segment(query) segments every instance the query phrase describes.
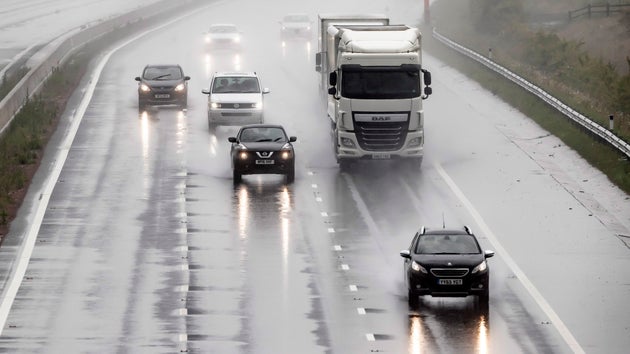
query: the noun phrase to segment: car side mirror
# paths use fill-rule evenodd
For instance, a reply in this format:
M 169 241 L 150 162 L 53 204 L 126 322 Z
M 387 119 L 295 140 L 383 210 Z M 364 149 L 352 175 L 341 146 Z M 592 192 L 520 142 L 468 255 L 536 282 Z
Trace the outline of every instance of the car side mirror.
M 409 250 L 403 250 L 401 251 L 400 252 L 400 256 L 407 259 L 411 259 L 411 255 Z
M 270 93 L 270 89 L 268 88 L 263 88 L 262 92 L 263 94 L 267 94 Z
M 185 76 L 184 79 L 185 80 L 187 81 L 191 79 L 190 76 Z
M 209 89 L 205 88 L 200 91 L 204 94 L 210 94 L 210 93 Z
M 495 255 L 494 251 L 490 250 L 485 250 L 484 253 L 484 257 L 486 258 L 490 258 L 494 256 Z
M 228 137 L 228 141 L 232 143 L 236 143 L 237 141 L 236 137 Z
M 141 82 L 139 81 L 141 81 L 141 78 L 139 77 L 135 77 L 135 81 Z
M 289 138 L 289 142 L 294 142 L 298 139 L 297 138 L 296 136 L 292 136 Z

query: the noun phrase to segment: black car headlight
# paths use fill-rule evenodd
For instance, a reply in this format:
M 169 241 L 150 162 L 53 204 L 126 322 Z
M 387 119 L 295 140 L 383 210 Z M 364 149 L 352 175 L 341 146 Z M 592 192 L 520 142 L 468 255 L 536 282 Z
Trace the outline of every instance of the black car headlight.
M 293 155 L 292 150 L 282 150 L 281 149 L 280 154 L 281 159 L 286 160 L 291 159 Z
M 472 271 L 470 272 L 473 274 L 479 273 L 480 272 L 484 272 L 487 268 L 487 263 L 485 260 L 481 262 L 481 263 L 474 267 Z
M 417 262 L 416 261 L 412 261 L 411 266 L 412 270 L 413 270 L 417 272 L 421 272 L 425 274 L 428 274 L 428 272 L 425 267 L 424 267 Z
M 174 90 L 177 92 L 183 91 L 185 89 L 185 85 L 182 83 L 176 86 Z
M 151 90 L 149 86 L 145 84 L 141 84 L 140 86 L 140 90 L 144 92 L 147 92 L 151 91 Z
M 293 151 L 292 146 L 288 143 L 281 148 L 280 152 L 280 156 L 284 161 L 293 157 Z

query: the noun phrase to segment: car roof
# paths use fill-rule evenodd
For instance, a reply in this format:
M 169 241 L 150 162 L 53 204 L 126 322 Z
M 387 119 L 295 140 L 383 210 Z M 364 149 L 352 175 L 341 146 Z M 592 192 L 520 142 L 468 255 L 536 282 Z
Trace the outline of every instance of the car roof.
M 470 234 L 472 237 L 472 233 L 469 233 L 464 229 L 448 229 L 444 228 L 438 229 L 439 228 L 433 229 L 425 228 L 424 235 L 428 235 L 426 234 L 433 235 L 468 235 Z
M 159 68 L 166 67 L 176 67 L 180 68 L 182 67 L 178 64 L 148 64 L 144 67 L 161 67 Z
M 289 18 L 304 18 L 309 19 L 309 16 L 305 13 L 289 13 L 282 17 L 286 19 Z
M 232 28 L 236 29 L 238 27 L 234 24 L 228 23 L 219 23 L 215 24 L 211 24 L 209 27 L 210 29 L 215 28 Z
M 240 76 L 253 77 L 257 77 L 257 74 L 254 72 L 217 72 L 212 76 L 217 77 L 227 77 Z
M 280 128 L 284 130 L 284 128 L 282 125 L 272 124 L 249 124 L 241 127 L 240 130 L 242 130 L 246 128 Z

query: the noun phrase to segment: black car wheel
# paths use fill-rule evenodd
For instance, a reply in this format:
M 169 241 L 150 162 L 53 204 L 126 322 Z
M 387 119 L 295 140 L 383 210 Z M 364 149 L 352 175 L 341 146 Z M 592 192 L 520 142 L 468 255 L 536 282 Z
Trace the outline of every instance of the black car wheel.
M 139 111 L 143 111 L 146 110 L 147 104 L 145 101 L 141 100 L 140 101 L 139 99 L 138 106 Z
M 291 183 L 294 182 L 295 178 L 295 171 L 294 167 L 291 167 L 286 174 L 286 179 L 287 183 Z
M 410 309 L 414 309 L 418 308 L 420 299 L 418 294 L 412 290 L 408 290 L 408 304 L 410 308 Z
M 240 183 L 242 180 L 242 175 L 238 170 L 234 169 L 233 170 L 233 183 L 236 184 Z

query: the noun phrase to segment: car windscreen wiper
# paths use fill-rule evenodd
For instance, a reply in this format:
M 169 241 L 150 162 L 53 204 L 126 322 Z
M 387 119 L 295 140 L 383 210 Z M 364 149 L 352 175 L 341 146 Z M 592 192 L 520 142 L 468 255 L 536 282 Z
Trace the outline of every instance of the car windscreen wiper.
M 273 140 L 267 138 L 265 139 L 259 139 L 255 141 L 257 142 L 269 142 Z
M 149 80 L 158 80 L 163 78 L 166 77 L 170 76 L 170 74 L 162 74 L 164 75 L 160 75 L 155 77 Z

